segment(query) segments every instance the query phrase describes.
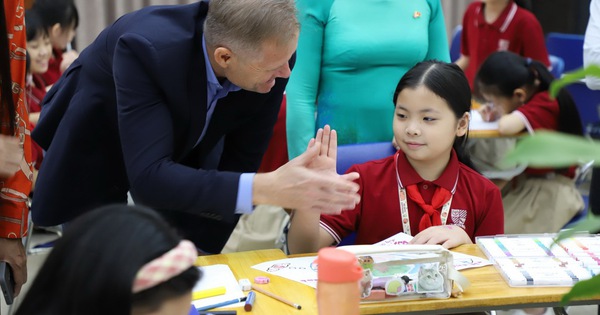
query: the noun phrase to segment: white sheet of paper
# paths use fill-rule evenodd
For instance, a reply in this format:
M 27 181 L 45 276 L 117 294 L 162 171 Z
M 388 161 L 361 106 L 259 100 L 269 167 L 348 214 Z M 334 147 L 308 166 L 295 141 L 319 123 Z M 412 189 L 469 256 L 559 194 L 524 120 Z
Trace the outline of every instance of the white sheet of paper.
M 484 121 L 479 111 L 475 110 L 471 110 L 471 118 L 469 126 L 470 131 L 471 130 L 497 130 L 498 128 L 498 121 L 488 122 Z
M 197 308 L 239 298 L 246 296 L 239 286 L 238 282 L 229 266 L 224 264 L 216 264 L 207 266 L 197 267 L 202 271 L 202 275 L 200 279 L 193 288 L 193 291 L 205 290 L 223 286 L 226 288 L 226 293 L 223 295 L 205 298 L 198 300 L 192 301 L 192 304 Z M 244 302 L 229 305 L 226 307 L 240 307 L 244 305 Z

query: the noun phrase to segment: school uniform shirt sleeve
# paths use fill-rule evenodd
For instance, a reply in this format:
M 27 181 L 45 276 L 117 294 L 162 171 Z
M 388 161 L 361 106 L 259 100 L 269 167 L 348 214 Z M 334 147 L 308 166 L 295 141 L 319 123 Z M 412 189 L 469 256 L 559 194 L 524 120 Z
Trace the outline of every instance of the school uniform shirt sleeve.
M 470 34 L 472 30 L 471 25 L 475 23 L 477 9 L 481 7 L 481 2 L 475 1 L 468 6 L 464 14 L 462 23 L 461 44 L 461 54 L 465 56 L 471 56 L 471 48 L 469 44 Z
M 484 188 L 482 207 L 484 209 L 476 219 L 475 230 L 471 240 L 475 243 L 475 237 L 482 236 L 490 236 L 504 233 L 504 213 L 502 199 L 500 191 L 493 183 L 482 177 L 482 184 Z
M 546 46 L 543 30 L 537 18 L 530 12 L 523 8 L 519 8 L 516 13 L 521 16 L 517 21 L 515 34 L 520 37 L 521 46 L 522 51 L 518 54 L 539 61 L 548 67 L 550 66 L 549 55 Z M 521 31 L 526 30 L 528 31 Z
M 474 243 L 476 237 L 503 234 L 504 228 L 504 216 L 503 205 L 500 192 L 497 186 L 477 172 L 462 163 L 459 163 L 460 171 L 456 190 L 452 202 L 451 210 L 449 216 L 449 223 L 463 228 Z
M 394 165 L 394 155 L 386 158 L 352 166 L 347 172 L 359 172 L 360 178 L 357 182 L 360 187 L 359 192 L 361 199 L 360 203 L 352 210 L 343 211 L 340 215 L 321 215 L 321 227 L 330 233 L 337 242 L 356 231 L 355 244 L 373 244 L 403 231 L 402 221 L 400 211 L 396 173 Z M 419 212 L 415 208 L 413 212 Z
M 19 171 L 9 178 L 2 181 L 0 185 L 1 192 L 0 197 L 0 238 L 21 238 L 27 235 L 28 218 L 29 210 L 27 203 L 28 197 L 31 190 L 31 181 L 33 177 L 31 158 L 31 144 L 29 119 L 24 97 L 25 83 L 25 53 L 26 37 L 23 17 L 23 0 L 9 1 L 4 3 L 9 35 L 9 44 L 14 50 L 11 56 L 11 77 L 13 84 L 13 99 L 16 109 L 15 136 L 20 139 L 24 154 Z M 2 117 L 2 134 L 10 134 L 8 126 L 8 115 Z
M 361 201 L 356 205 L 354 209 L 342 211 L 342 213 L 338 215 L 321 215 L 320 222 L 320 227 L 327 231 L 334 239 L 336 244 L 340 243 L 342 239 L 349 235 L 357 230 L 361 220 L 365 188 L 365 182 L 361 173 L 361 177 L 355 182 L 360 185 L 358 193 L 361 197 Z M 347 172 L 360 172 L 356 166 L 352 166 Z
M 514 111 L 521 116 L 526 126 L 528 131 L 531 131 L 539 129 L 554 130 L 558 130 L 559 114 L 559 106 L 557 100 L 551 99 L 547 91 L 543 91 L 534 95 L 529 102 L 528 102 Z
M 435 59 L 446 62 L 450 62 L 448 39 L 446 35 L 446 29 L 443 12 L 441 5 L 440 0 L 428 0 L 428 3 L 431 9 L 431 13 L 429 25 L 429 45 L 427 55 L 425 60 L 431 60 Z

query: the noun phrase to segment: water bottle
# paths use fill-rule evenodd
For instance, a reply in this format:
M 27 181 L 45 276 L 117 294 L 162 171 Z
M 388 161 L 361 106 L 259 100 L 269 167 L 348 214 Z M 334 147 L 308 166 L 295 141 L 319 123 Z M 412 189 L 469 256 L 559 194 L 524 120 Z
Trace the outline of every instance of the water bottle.
M 362 267 L 359 264 L 356 256 L 346 251 L 331 247 L 320 249 L 317 257 L 318 271 L 317 294 L 318 315 L 335 315 L 339 314 L 350 315 L 359 315 L 359 310 L 360 296 L 359 282 L 363 275 Z

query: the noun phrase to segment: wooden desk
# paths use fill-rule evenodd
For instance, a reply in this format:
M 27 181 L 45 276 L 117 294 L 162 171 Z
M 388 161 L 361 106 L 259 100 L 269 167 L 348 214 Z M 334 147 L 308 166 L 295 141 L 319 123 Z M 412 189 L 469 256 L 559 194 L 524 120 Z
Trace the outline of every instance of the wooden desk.
M 473 129 L 469 129 L 469 131 L 468 135 L 470 139 L 475 138 L 499 138 L 504 136 L 501 136 L 498 130 L 487 130 Z
M 464 270 L 463 274 L 471 281 L 471 286 L 462 296 L 457 298 L 361 304 L 361 314 L 395 314 L 399 313 L 422 314 L 451 314 L 489 310 L 510 309 L 541 306 L 546 307 L 558 306 L 561 298 L 571 288 L 565 287 L 549 287 L 515 288 L 509 287 L 493 265 L 480 268 Z M 289 280 L 268 274 L 272 282 L 263 288 L 301 305 L 303 310 L 296 310 L 289 306 L 257 293 L 257 299 L 252 312 L 247 314 L 317 314 L 315 290 L 311 287 Z M 229 264 L 237 279 L 244 278 L 253 279 L 257 276 L 267 274 L 251 268 L 255 264 L 266 261 L 286 258 L 285 254 L 278 250 L 259 250 L 261 251 L 245 252 L 199 257 L 197 261 L 199 265 L 221 264 Z M 485 257 L 476 245 L 464 245 L 455 249 L 454 251 L 476 256 Z M 594 304 L 600 303 L 600 298 L 575 301 L 571 305 Z M 247 313 L 241 308 L 237 308 L 238 314 Z

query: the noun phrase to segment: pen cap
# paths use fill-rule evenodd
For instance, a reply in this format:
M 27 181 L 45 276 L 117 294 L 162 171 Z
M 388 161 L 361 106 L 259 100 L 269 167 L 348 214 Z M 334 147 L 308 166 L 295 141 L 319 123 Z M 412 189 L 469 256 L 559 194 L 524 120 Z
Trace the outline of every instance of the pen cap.
M 318 280 L 333 283 L 355 282 L 361 279 L 363 275 L 363 271 L 355 255 L 346 251 L 330 247 L 319 249 L 317 260 L 318 268 Z

